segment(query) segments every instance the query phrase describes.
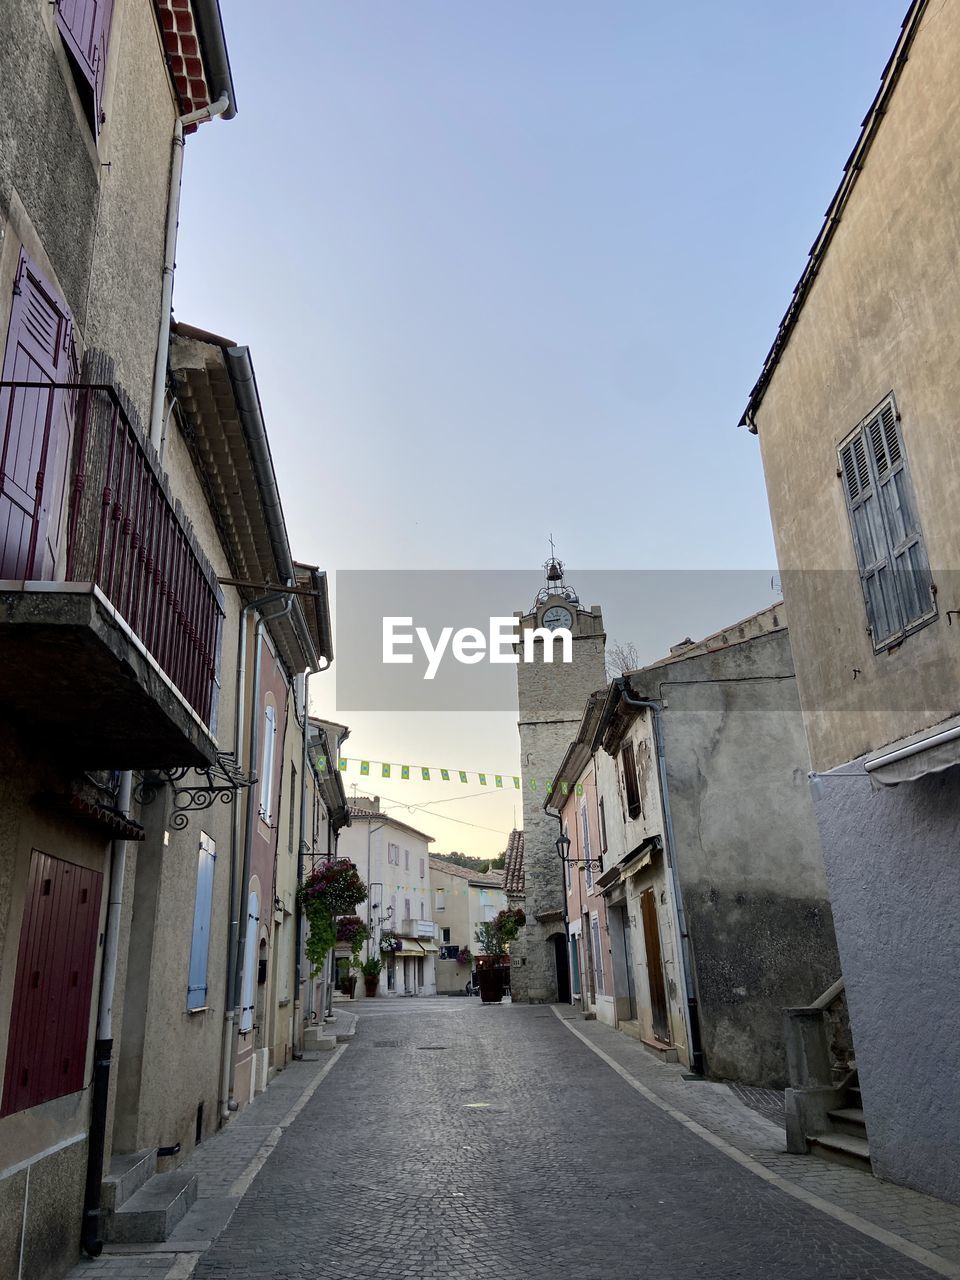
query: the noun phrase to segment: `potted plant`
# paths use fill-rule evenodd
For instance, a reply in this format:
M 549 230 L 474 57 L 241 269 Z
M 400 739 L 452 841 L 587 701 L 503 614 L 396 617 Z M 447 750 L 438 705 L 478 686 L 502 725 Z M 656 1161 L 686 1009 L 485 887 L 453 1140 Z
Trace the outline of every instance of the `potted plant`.
M 402 946 L 402 941 L 398 934 L 393 930 L 387 929 L 382 929 L 380 939 L 380 951 L 389 955 L 400 950 Z
M 527 922 L 523 909 L 507 908 L 500 912 L 493 921 L 484 922 L 477 927 L 476 940 L 480 944 L 481 954 L 476 958 L 481 998 L 483 1003 L 501 1003 L 505 987 L 505 969 L 509 962 L 509 945 L 518 937 L 520 928 Z
M 374 998 L 378 993 L 380 976 L 382 969 L 382 961 L 377 957 L 371 957 L 357 966 L 363 977 L 365 996 Z
M 347 945 L 350 949 L 350 958 L 340 989 L 352 999 L 354 998 L 357 979 L 353 970 L 358 968 L 361 948 L 370 935 L 367 925 L 356 915 L 346 915 L 338 918 L 336 922 L 336 941 L 339 946 Z
M 308 925 L 305 950 L 312 977 L 320 972 L 326 957 L 338 940 L 338 917 L 349 917 L 357 922 L 365 932 L 366 928 L 357 917 L 350 915 L 367 896 L 367 890 L 354 864 L 347 858 L 322 862 L 298 887 L 297 900 Z M 351 995 L 357 979 L 350 974 L 340 988 L 345 990 L 347 983 L 353 983 L 347 994 Z

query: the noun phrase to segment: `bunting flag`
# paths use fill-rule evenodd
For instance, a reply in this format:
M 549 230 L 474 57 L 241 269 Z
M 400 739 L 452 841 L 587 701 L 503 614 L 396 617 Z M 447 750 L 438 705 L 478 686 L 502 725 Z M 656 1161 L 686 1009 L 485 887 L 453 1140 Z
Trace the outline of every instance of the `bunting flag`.
M 343 774 L 347 774 L 354 765 L 362 778 L 372 778 L 379 767 L 379 776 L 384 779 L 398 778 L 405 781 L 415 779 L 424 783 L 450 782 L 456 778 L 460 784 L 467 784 L 474 779 L 482 788 L 492 785 L 495 790 L 506 790 L 506 780 L 512 780 L 514 790 L 521 790 L 524 784 L 520 775 L 474 771 L 435 766 L 420 765 L 363 759 L 356 757 L 339 757 L 335 763 L 324 755 L 316 755 L 315 760 L 316 768 L 321 774 L 333 768 Z M 554 791 L 553 779 L 531 777 L 526 779 L 526 786 L 533 792 L 541 792 L 548 797 Z M 585 794 L 583 782 L 575 783 L 559 780 L 558 785 L 564 796 L 575 794 L 578 798 Z

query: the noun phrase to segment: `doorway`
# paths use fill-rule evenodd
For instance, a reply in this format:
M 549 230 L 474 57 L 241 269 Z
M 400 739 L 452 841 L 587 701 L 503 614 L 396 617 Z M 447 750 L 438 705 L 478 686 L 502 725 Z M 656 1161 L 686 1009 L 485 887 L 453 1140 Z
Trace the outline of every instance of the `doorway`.
M 642 925 L 645 943 L 648 978 L 652 1017 L 653 1038 L 664 1044 L 671 1044 L 669 1015 L 663 971 L 658 918 L 654 889 L 647 889 L 640 896 Z
M 559 1003 L 571 1003 L 571 996 L 570 973 L 567 958 L 567 944 L 565 936 L 561 934 L 555 934 L 552 939 L 555 955 L 557 998 Z
M 624 961 L 626 977 L 626 990 L 628 1002 L 628 1011 L 629 1021 L 637 1020 L 637 1004 L 632 943 L 632 932 L 628 907 L 624 905 L 617 909 L 621 924 L 624 953 Z

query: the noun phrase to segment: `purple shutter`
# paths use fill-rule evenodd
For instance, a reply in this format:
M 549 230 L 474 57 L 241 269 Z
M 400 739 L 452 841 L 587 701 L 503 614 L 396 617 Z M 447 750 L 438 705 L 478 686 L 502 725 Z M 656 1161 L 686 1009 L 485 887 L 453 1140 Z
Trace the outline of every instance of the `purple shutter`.
M 82 1089 L 84 1084 L 91 1002 L 99 931 L 102 873 L 33 850 L 22 920 L 0 1117 Z
M 102 98 L 106 57 L 114 0 L 56 0 L 58 28 L 80 71 L 89 84 L 93 97 L 94 130 L 98 133 L 102 119 Z
M 73 436 L 75 394 L 34 385 L 17 388 L 0 388 L 0 579 L 52 579 L 65 519 L 67 479 Z M 32 384 L 76 383 L 78 371 L 72 321 L 67 306 L 21 250 L 2 372 L 2 381 Z

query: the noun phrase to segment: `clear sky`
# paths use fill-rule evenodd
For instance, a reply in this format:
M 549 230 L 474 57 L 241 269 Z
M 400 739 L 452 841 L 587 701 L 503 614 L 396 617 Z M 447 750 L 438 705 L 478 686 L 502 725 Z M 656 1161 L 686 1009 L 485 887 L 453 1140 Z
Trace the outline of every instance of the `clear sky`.
M 606 569 L 774 569 L 774 558 L 757 444 L 737 423 L 895 40 L 907 0 L 672 0 L 402 0 L 221 0 L 240 110 L 235 121 L 204 126 L 187 144 L 175 308 L 178 318 L 251 346 L 295 555 L 329 569 L 529 569 L 542 563 L 550 530 L 569 565 Z M 516 768 L 517 740 L 512 715 L 354 717 L 351 753 L 506 772 Z M 495 852 L 512 823 L 512 796 L 435 807 L 494 832 L 397 811 L 437 836 L 439 847 Z M 613 639 L 629 640 L 630 614 L 600 601 Z M 317 679 L 318 702 L 337 714 Z M 695 625 L 677 616 L 676 639 Z M 734 620 L 717 615 L 706 631 Z

